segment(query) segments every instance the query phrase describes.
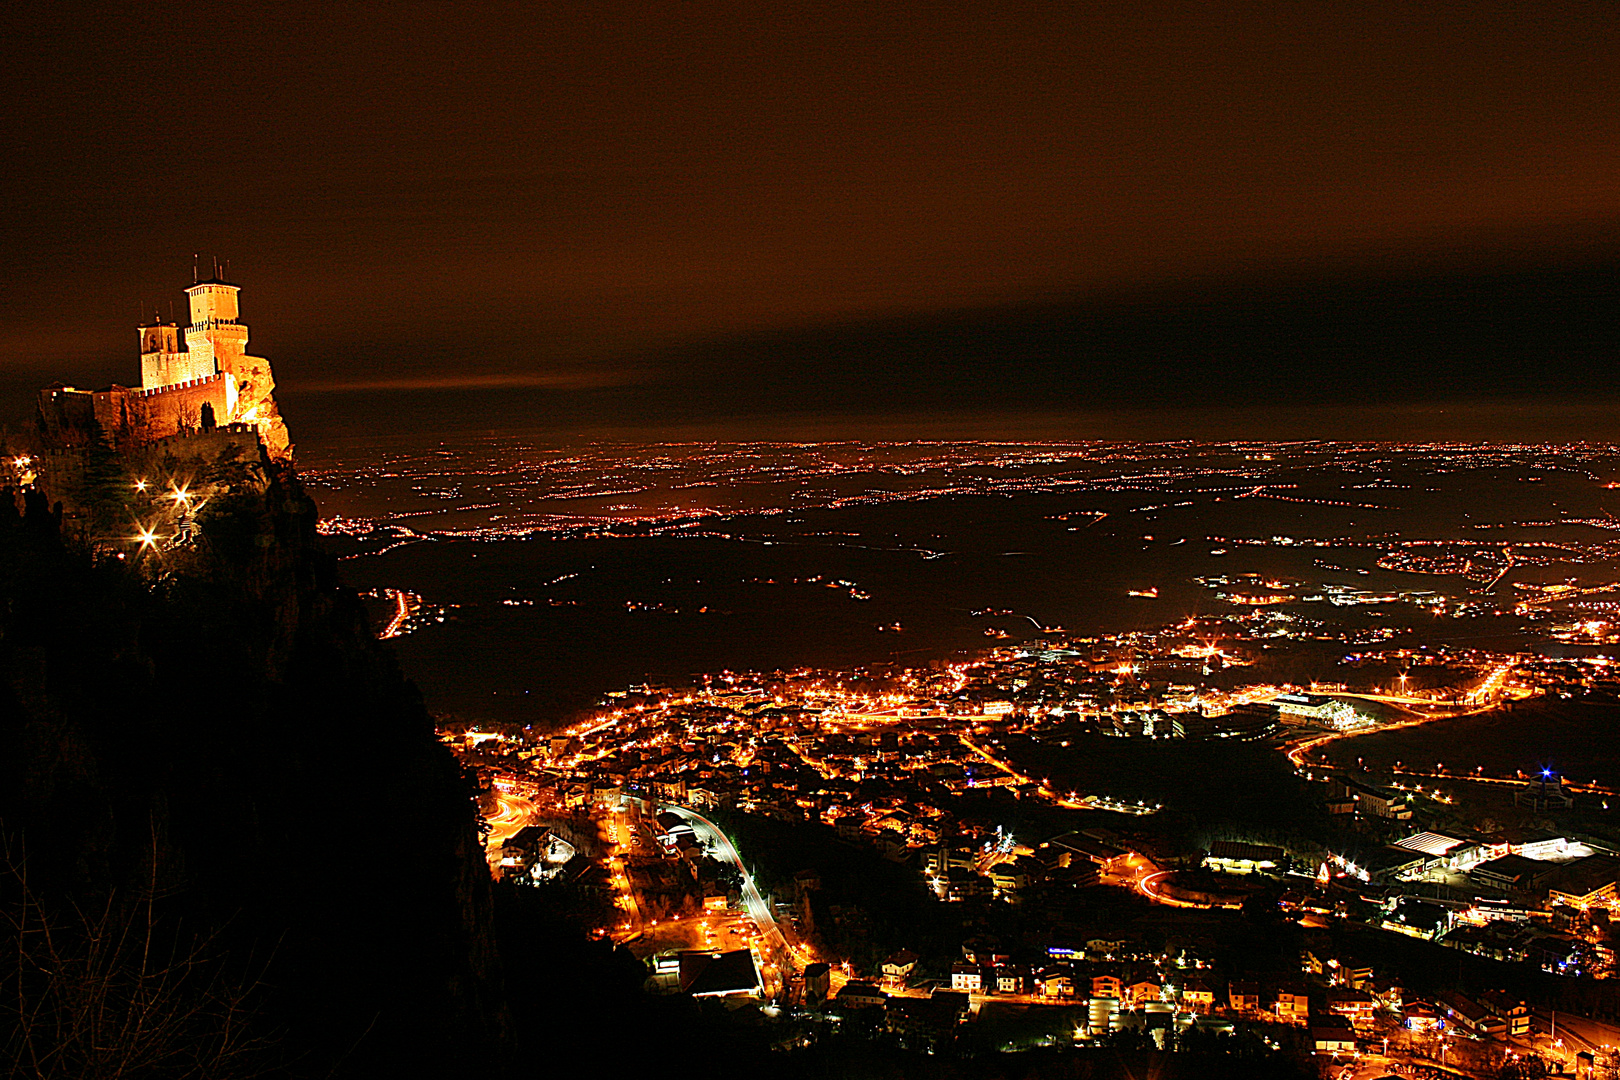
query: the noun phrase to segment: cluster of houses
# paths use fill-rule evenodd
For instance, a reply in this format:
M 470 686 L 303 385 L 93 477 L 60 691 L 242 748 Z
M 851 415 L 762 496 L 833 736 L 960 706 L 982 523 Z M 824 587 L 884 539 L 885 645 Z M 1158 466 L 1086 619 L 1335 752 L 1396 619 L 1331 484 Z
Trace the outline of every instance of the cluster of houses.
M 1440 1022 L 1432 1018 L 1434 1013 L 1441 1010 L 1452 1025 L 1483 1038 L 1525 1037 L 1530 1033 L 1530 1011 L 1526 1004 L 1500 991 L 1489 991 L 1472 997 L 1456 991 L 1444 991 L 1434 997 L 1435 1009 L 1409 1011 L 1407 1020 L 1409 1027 Z
M 1320 1053 L 1353 1053 L 1359 1040 L 1369 1040 L 1380 1017 L 1418 1032 L 1454 1029 L 1482 1038 L 1521 1037 L 1529 1033 L 1530 1011 L 1523 1002 L 1499 990 L 1472 996 L 1452 991 L 1427 1000 L 1406 1001 L 1399 981 L 1375 978 L 1371 965 L 1302 953 L 1302 976 L 1264 979 L 1246 976 L 1217 984 L 1202 970 L 1161 972 L 1155 964 L 1110 970 L 1069 962 L 1036 965 L 1012 963 L 1009 955 L 994 948 L 968 947 L 950 970 L 948 985 L 908 989 L 919 957 L 903 950 L 882 962 L 880 979 L 848 981 L 833 994 L 829 965 L 812 965 L 805 973 L 806 1005 L 846 1012 L 878 1008 L 900 1015 L 890 1030 L 915 1031 L 921 1017 L 967 1021 L 980 1005 L 995 999 L 1088 1007 L 1087 1037 L 1098 1037 L 1138 1016 L 1148 1028 L 1214 1022 L 1282 1025 L 1299 1030 L 1295 1040 Z

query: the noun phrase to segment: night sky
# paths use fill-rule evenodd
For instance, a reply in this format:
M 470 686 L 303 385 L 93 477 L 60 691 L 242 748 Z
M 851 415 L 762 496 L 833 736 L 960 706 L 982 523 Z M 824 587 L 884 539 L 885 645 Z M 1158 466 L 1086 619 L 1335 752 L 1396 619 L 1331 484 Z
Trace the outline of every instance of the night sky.
M 138 378 L 133 324 L 191 282 L 192 258 L 229 260 L 257 352 L 274 361 L 287 415 L 301 441 L 393 425 L 615 432 L 1154 435 L 1321 434 L 1618 437 L 1620 289 L 1620 22 L 1610 4 L 911 4 L 310 4 L 11 4 L 0 18 L 3 166 L 0 170 L 0 403 L 21 416 L 31 388 L 58 378 L 84 385 Z

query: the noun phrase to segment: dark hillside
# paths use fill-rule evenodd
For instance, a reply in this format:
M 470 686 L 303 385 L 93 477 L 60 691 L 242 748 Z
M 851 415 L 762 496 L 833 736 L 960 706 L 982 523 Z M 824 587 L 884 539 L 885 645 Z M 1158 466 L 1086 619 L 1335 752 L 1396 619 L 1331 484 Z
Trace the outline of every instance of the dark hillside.
M 247 1075 L 263 1069 L 304 1075 L 469 1074 L 504 1057 L 509 1036 L 491 927 L 490 891 L 467 789 L 413 688 L 373 638 L 357 598 L 337 585 L 332 561 L 314 543 L 315 509 L 294 476 L 251 464 L 233 469 L 229 495 L 210 500 L 191 544 L 116 559 L 68 544 L 41 496 L 0 499 L 0 822 L 13 871 L 0 876 L 5 994 L 41 1007 L 0 1012 L 5 1065 L 48 1075 L 112 1075 L 106 1037 L 52 1022 L 84 1013 L 84 975 L 116 1015 L 143 1020 L 119 1029 L 126 1048 L 148 1039 L 143 1075 Z M 155 956 L 185 959 L 160 980 Z

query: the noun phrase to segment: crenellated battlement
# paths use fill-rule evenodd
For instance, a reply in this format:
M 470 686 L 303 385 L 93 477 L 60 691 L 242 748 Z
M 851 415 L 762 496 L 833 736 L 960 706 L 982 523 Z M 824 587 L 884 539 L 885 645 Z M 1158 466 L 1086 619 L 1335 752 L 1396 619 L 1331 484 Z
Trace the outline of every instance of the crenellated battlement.
M 212 375 L 171 384 L 129 391 L 131 396 L 139 398 L 148 398 L 158 395 L 207 385 L 221 381 L 228 376 L 217 372 Z

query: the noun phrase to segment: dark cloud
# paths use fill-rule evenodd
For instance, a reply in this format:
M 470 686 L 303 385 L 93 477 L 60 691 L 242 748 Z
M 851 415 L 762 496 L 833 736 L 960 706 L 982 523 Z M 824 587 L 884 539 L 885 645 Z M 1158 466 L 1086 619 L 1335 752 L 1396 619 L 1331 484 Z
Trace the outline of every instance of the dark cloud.
M 589 386 L 505 380 L 439 384 L 434 394 L 295 393 L 288 408 L 295 422 L 329 436 L 349 425 L 380 433 L 400 409 L 412 411 L 414 428 L 449 431 L 527 429 L 551 438 L 584 431 L 612 439 L 655 434 L 694 438 L 1007 437 L 1143 438 L 1240 437 L 1620 439 L 1620 258 L 1593 258 L 1562 267 L 1228 281 L 1112 294 L 1084 301 L 1000 307 L 826 325 L 689 344 L 625 360 L 620 381 Z

